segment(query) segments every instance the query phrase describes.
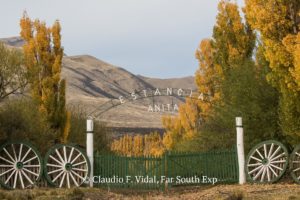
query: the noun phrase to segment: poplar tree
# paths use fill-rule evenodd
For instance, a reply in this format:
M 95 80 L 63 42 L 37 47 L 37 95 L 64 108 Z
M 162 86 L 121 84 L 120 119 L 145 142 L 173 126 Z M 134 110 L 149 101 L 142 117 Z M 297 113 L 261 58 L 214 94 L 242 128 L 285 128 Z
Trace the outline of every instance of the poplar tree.
M 280 95 L 279 104 L 279 112 L 281 128 L 291 144 L 299 143 L 300 139 L 300 85 L 299 78 L 300 74 L 299 59 L 300 55 L 299 50 L 300 9 L 300 5 L 298 0 L 286 0 L 282 1 L 274 0 L 246 0 L 246 5 L 245 10 L 246 14 L 246 18 L 252 27 L 258 31 L 262 42 L 265 58 L 270 64 L 271 71 L 267 76 L 268 81 L 277 89 Z
M 23 47 L 24 55 L 24 62 L 30 76 L 31 93 L 33 98 L 39 105 L 39 110 L 46 118 L 52 128 L 58 131 L 58 139 L 62 142 L 66 142 L 69 133 L 70 125 L 70 114 L 66 109 L 66 100 L 65 94 L 66 84 L 65 80 L 60 78 L 63 53 L 63 49 L 61 45 L 61 33 L 60 35 L 61 27 L 59 21 L 56 21 L 52 27 L 46 27 L 45 23 L 38 20 L 32 21 L 25 12 L 20 21 L 21 30 L 20 35 L 26 41 Z

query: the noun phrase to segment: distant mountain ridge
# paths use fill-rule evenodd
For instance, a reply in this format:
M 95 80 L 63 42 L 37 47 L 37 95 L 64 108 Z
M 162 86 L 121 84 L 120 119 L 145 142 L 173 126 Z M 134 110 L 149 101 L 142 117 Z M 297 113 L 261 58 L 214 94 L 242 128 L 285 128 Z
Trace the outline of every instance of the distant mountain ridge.
M 67 87 L 66 86 L 67 104 L 72 105 L 80 105 L 89 113 L 100 107 L 104 103 L 112 99 L 116 99 L 120 96 L 126 96 L 135 91 L 140 91 L 144 89 L 166 88 L 169 87 L 175 88 L 196 89 L 196 86 L 194 82 L 194 77 L 172 78 L 167 79 L 151 78 L 140 75 L 136 75 L 120 67 L 115 66 L 106 62 L 89 55 L 66 56 L 65 54 L 62 63 L 62 78 L 66 79 Z M 115 127 L 142 128 L 162 128 L 161 117 L 166 113 L 152 113 L 147 111 L 147 106 L 153 103 L 151 99 L 145 99 L 144 102 L 124 104 L 117 109 L 113 109 L 97 119 L 106 122 L 108 126 Z M 20 37 L 12 37 L 8 38 L 0 39 L 3 42 L 10 48 L 21 48 L 24 42 Z M 171 97 L 162 97 L 156 102 L 162 104 L 168 102 L 178 102 L 178 99 Z
M 89 55 L 79 55 L 75 56 L 64 56 L 62 64 L 62 77 L 67 80 L 67 91 L 69 94 L 96 97 L 113 98 L 117 98 L 121 95 L 127 95 L 134 91 L 139 91 L 146 88 L 154 89 L 155 88 L 167 88 L 165 87 L 182 88 L 195 89 L 194 78 L 192 76 L 180 78 L 161 79 L 157 78 L 151 78 L 140 75 L 135 75 L 128 71 L 120 67 L 115 66 L 106 62 Z M 10 38 L 6 38 L 0 39 L 3 42 L 8 46 L 13 48 L 15 47 L 20 48 L 25 42 L 19 37 L 12 37 Z

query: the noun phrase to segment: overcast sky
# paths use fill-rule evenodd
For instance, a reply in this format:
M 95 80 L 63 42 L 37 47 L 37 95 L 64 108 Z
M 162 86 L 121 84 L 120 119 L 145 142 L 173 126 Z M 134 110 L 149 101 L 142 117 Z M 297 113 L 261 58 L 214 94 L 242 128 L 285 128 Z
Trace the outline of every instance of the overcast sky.
M 38 18 L 45 21 L 50 26 L 56 19 L 60 20 L 62 28 L 62 41 L 66 55 L 76 55 L 87 54 L 92 55 L 102 60 L 124 68 L 135 74 L 140 74 L 145 76 L 165 78 L 186 76 L 193 75 L 198 66 L 194 53 L 201 39 L 206 38 L 211 36 L 216 17 L 218 0 L 46 0 L 0 0 L 0 38 L 15 36 L 19 35 L 20 30 L 19 25 L 19 20 L 25 9 L 31 18 Z M 237 0 L 240 5 L 243 0 Z

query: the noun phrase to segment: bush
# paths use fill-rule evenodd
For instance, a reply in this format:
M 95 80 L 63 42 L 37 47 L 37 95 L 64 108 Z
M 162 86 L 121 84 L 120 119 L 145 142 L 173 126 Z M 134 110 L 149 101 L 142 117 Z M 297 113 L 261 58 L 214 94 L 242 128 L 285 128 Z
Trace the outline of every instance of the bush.
M 37 148 L 42 154 L 46 153 L 51 146 L 58 142 L 58 130 L 50 128 L 50 125 L 45 118 L 39 111 L 38 105 L 28 98 L 23 98 L 4 102 L 0 107 L 0 144 L 8 140 L 24 140 L 28 141 L 37 147 Z M 74 143 L 79 145 L 84 148 L 86 144 L 86 123 L 87 115 L 82 107 L 74 106 L 70 108 L 71 114 L 71 126 L 68 139 L 68 143 Z M 102 123 L 95 121 L 94 128 L 94 137 L 95 149 L 101 152 L 109 150 L 110 130 Z
M 55 142 L 56 134 L 54 130 L 50 129 L 50 127 L 46 121 L 40 113 L 36 104 L 31 100 L 27 98 L 22 98 L 20 99 L 7 101 L 1 105 L 0 110 L 0 141 L 3 142 L 9 140 L 26 140 L 36 146 L 41 153 L 45 153 Z

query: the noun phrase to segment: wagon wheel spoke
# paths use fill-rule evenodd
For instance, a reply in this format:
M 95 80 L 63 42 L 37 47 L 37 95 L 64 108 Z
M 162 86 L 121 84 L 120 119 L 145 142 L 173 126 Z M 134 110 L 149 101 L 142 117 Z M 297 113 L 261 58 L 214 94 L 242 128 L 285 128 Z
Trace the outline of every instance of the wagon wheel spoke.
M 74 149 L 75 148 L 71 148 L 71 152 L 68 158 L 68 162 L 70 162 L 73 155 Z
M 278 159 L 279 158 L 283 157 L 284 155 L 285 157 L 285 153 L 283 153 L 279 155 L 271 159 L 270 158 L 270 162 L 271 162 Z
M 72 173 L 72 171 L 70 174 L 71 178 L 76 186 L 78 187 L 79 185 L 75 178 L 74 177 Z
M 264 159 L 264 157 L 263 157 L 258 149 L 256 149 L 256 151 L 259 155 L 261 158 L 262 159 Z
M 13 154 L 16 162 L 18 160 L 15 149 L 14 144 L 11 144 L 13 152 Z
M 16 174 L 16 170 L 13 170 L 13 171 L 9 176 L 6 181 L 5 184 L 7 184 L 14 174 L 15 172 Z
M 3 148 L 3 149 L 6 154 L 11 160 L 12 162 L 16 162 L 15 161 L 8 151 L 7 152 L 6 148 Z
M 13 165 L 14 165 L 14 162 L 10 161 L 6 159 L 1 156 L 0 155 L 0 159 L 5 161 Z
M 24 142 L 10 142 L 3 144 L 0 148 L 0 183 L 4 188 L 17 189 L 22 189 L 26 188 L 31 185 L 32 185 L 40 178 L 42 174 L 41 165 L 41 159 L 39 154 L 32 145 L 28 144 Z
M 269 159 L 273 151 L 274 144 L 272 142 L 268 156 Z
M 18 170 L 19 178 L 21 183 L 21 187 L 24 188 L 25 188 L 22 175 L 20 170 L 19 172 Z
M 14 168 L 12 166 L 9 170 L 5 171 L 4 172 L 0 174 L 0 176 L 2 176 L 14 170 Z
M 49 157 L 61 165 L 63 165 L 63 163 L 59 161 L 51 155 Z
M 262 160 L 257 158 L 253 156 L 249 157 L 259 162 L 262 162 Z
M 23 168 L 23 170 L 37 177 L 40 175 L 36 173 L 25 168 Z
M 63 187 L 61 186 L 63 185 L 66 174 L 66 172 L 64 172 L 61 180 L 60 183 L 59 187 Z
M 264 166 L 262 166 L 258 172 L 254 177 L 253 180 L 256 180 L 262 173 L 264 169 Z
M 80 154 L 78 154 L 71 162 L 72 165 L 80 156 Z
M 59 165 L 47 163 L 47 166 L 59 168 L 61 168 L 61 165 Z
M 23 145 L 22 143 L 20 146 L 20 147 L 18 160 L 21 160 L 22 153 Z
M 285 163 L 287 161 L 285 160 L 281 160 L 277 161 L 272 161 L 269 163 L 276 164 L 281 163 Z
M 33 157 L 29 159 L 28 160 L 23 162 L 23 164 L 26 164 L 31 161 L 38 158 L 37 154 L 36 156 Z
M 17 185 L 17 182 L 18 172 L 17 170 L 14 176 L 14 178 L 13 189 L 15 189 Z
M 80 176 L 79 174 L 74 171 L 71 171 L 71 173 L 72 173 L 78 177 L 79 178 L 83 180 L 84 180 L 84 177 Z
M 28 168 L 35 167 L 39 167 L 39 165 L 24 165 L 23 167 L 27 168 L 28 166 Z
M 269 158 L 270 159 L 272 159 L 277 153 L 280 149 L 281 147 L 279 145 L 278 147 L 275 151 Z
M 271 183 L 277 181 L 284 173 L 288 164 L 288 159 L 287 161 L 288 154 L 287 150 L 284 145 L 276 141 L 269 140 L 261 143 L 252 148 L 248 155 L 246 166 L 246 171 L 249 179 L 254 182 Z
M 56 154 L 62 163 L 64 163 L 64 160 L 61 156 L 61 155 L 57 149 L 55 150 Z
M 269 167 L 265 167 L 264 165 L 263 169 L 264 167 L 263 172 L 261 178 L 261 180 L 259 181 L 263 182 L 267 171 L 267 168 Z
M 75 186 L 79 186 L 83 184 L 87 177 L 90 169 L 88 159 L 84 152 L 77 148 L 71 145 L 56 145 L 49 150 L 46 155 L 45 160 L 46 165 L 45 168 L 46 174 L 46 178 L 49 183 L 58 187 L 65 187 L 69 188 Z
M 86 164 L 86 161 L 84 161 L 74 164 L 73 163 L 73 167 L 80 165 Z
M 67 172 L 66 174 L 67 178 L 67 187 L 70 188 L 70 179 L 69 174 L 71 173 Z
M 278 176 L 278 175 L 270 165 L 269 168 L 276 177 Z
M 27 180 L 29 182 L 31 183 L 29 184 L 34 184 L 32 181 L 24 171 L 22 170 L 21 172 Z
M 9 167 L 13 167 L 15 165 L 0 165 L 0 167 L 4 167 L 2 168 Z
M 54 170 L 50 172 L 48 172 L 49 175 L 55 173 L 62 171 L 64 170 L 60 168 L 61 169 Z
M 267 179 L 269 183 L 271 179 L 270 176 L 271 178 L 270 174 L 270 171 L 268 166 L 267 168 Z
M 87 170 L 86 169 L 74 168 L 72 170 L 83 172 L 87 172 Z
M 65 171 L 61 171 L 53 180 L 54 183 L 64 172 Z

